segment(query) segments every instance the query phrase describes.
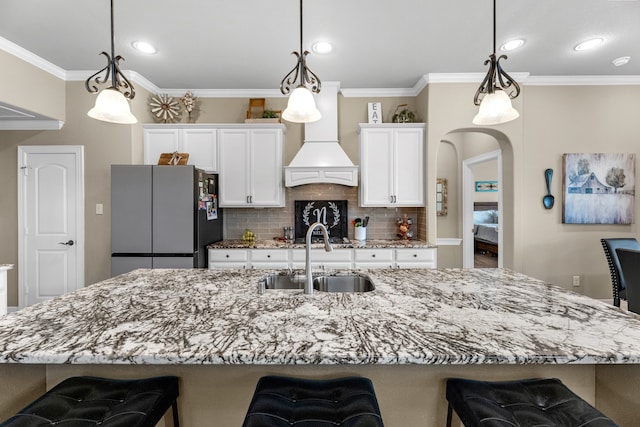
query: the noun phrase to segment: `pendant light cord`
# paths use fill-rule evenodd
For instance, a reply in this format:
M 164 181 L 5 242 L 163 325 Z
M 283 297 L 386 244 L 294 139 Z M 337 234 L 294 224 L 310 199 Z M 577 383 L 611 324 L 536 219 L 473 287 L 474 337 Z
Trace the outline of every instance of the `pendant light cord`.
M 111 41 L 111 69 L 112 87 L 117 87 L 117 79 L 115 65 L 115 47 L 114 24 L 114 6 L 113 4 L 114 0 L 110 0 L 110 15 L 111 23 L 110 21 Z
M 299 51 L 302 55 L 303 51 L 303 0 L 300 0 L 300 49 Z
M 493 0 L 493 52 L 495 55 L 496 51 L 496 0 Z

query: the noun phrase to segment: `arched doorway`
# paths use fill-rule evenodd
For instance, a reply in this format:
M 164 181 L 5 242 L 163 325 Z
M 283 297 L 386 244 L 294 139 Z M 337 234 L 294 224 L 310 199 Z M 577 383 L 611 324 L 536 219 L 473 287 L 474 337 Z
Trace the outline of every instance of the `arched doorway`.
M 475 191 L 476 173 L 479 178 L 485 175 L 473 170 L 484 163 L 489 164 L 495 169 L 495 179 L 492 175 L 490 180 L 495 182 L 496 191 L 492 195 L 497 212 L 497 238 L 495 267 L 512 266 L 514 254 L 513 244 L 514 238 L 513 199 L 513 150 L 510 142 L 506 135 L 493 129 L 475 128 L 468 128 L 450 131 L 440 141 L 437 152 L 437 164 L 436 173 L 437 177 L 455 174 L 455 178 L 448 189 L 448 198 L 449 214 L 454 216 L 447 219 L 448 223 L 437 217 L 437 240 L 462 241 L 460 246 L 439 246 L 438 252 L 439 266 L 474 268 L 474 196 L 483 195 Z M 456 226 L 452 225 L 450 221 L 456 221 Z M 448 164 L 443 159 L 448 159 Z

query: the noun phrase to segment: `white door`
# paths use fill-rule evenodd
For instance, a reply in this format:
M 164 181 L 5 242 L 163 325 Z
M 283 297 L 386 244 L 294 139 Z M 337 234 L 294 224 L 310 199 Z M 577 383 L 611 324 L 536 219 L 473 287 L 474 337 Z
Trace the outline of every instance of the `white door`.
M 83 146 L 19 146 L 18 150 L 19 260 L 19 307 L 25 307 L 77 289 L 84 286 L 84 219 Z

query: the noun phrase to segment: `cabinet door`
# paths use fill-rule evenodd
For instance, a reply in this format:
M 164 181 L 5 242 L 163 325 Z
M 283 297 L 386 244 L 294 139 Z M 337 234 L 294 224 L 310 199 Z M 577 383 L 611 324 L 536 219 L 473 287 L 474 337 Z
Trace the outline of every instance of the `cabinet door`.
M 265 129 L 251 131 L 251 141 L 250 164 L 249 168 L 251 181 L 250 202 L 250 206 L 261 207 L 284 207 L 283 168 L 283 155 L 282 132 L 278 130 Z
M 220 157 L 220 173 L 219 194 L 221 207 L 245 207 L 249 205 L 250 188 L 248 164 L 250 141 L 250 135 L 247 130 L 237 129 L 222 129 L 219 131 Z
M 412 248 L 410 249 L 396 249 L 396 268 L 437 268 L 437 250 L 434 248 Z
M 360 190 L 360 206 L 387 206 L 392 205 L 393 187 L 392 177 L 393 175 L 393 160 L 394 152 L 393 129 L 363 129 L 361 133 L 360 158 L 361 181 Z
M 208 249 L 208 265 L 209 269 L 224 269 L 233 268 L 246 269 L 248 266 L 249 259 L 247 250 L 239 249 Z
M 394 264 L 393 257 L 393 249 L 354 249 L 354 260 L 355 258 L 354 267 L 357 269 L 369 269 L 392 268 Z
M 171 153 L 176 151 L 180 151 L 180 129 L 144 129 L 143 133 L 144 137 L 144 164 L 157 165 L 160 157 L 161 153 Z
M 424 143 L 423 130 L 418 128 L 410 128 L 406 129 L 398 129 L 394 130 L 395 139 L 393 160 L 394 158 L 394 173 L 393 177 L 394 185 L 394 206 L 424 206 L 425 202 L 424 189 Z
M 189 153 L 189 157 L 188 164 L 193 165 L 210 173 L 218 173 L 217 142 L 217 129 L 184 129 L 182 132 L 182 143 L 180 152 Z

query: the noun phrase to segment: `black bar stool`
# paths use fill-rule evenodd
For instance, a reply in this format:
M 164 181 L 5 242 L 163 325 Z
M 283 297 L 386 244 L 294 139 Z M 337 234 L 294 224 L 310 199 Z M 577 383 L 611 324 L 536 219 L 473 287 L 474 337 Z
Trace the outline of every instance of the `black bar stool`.
M 125 426 L 130 427 L 154 427 L 170 407 L 172 407 L 174 426 L 179 427 L 177 399 L 179 393 L 177 377 L 168 376 L 131 380 L 118 380 L 94 377 L 81 376 L 66 379 L 28 405 L 12 417 L 0 424 L 0 427 L 42 427 L 60 424 L 73 427 L 98 425 L 105 427 Z
M 331 426 L 352 427 L 384 427 L 372 382 L 368 378 L 352 377 L 324 380 L 312 380 L 278 376 L 265 376 L 259 380 L 242 427 L 281 427 L 300 426 L 327 427 Z
M 447 379 L 446 396 L 448 402 L 447 427 L 451 426 L 453 408 L 466 427 L 521 426 L 590 427 L 618 427 L 614 422 L 570 390 L 559 379 L 530 379 L 500 382 L 488 382 L 457 378 Z

